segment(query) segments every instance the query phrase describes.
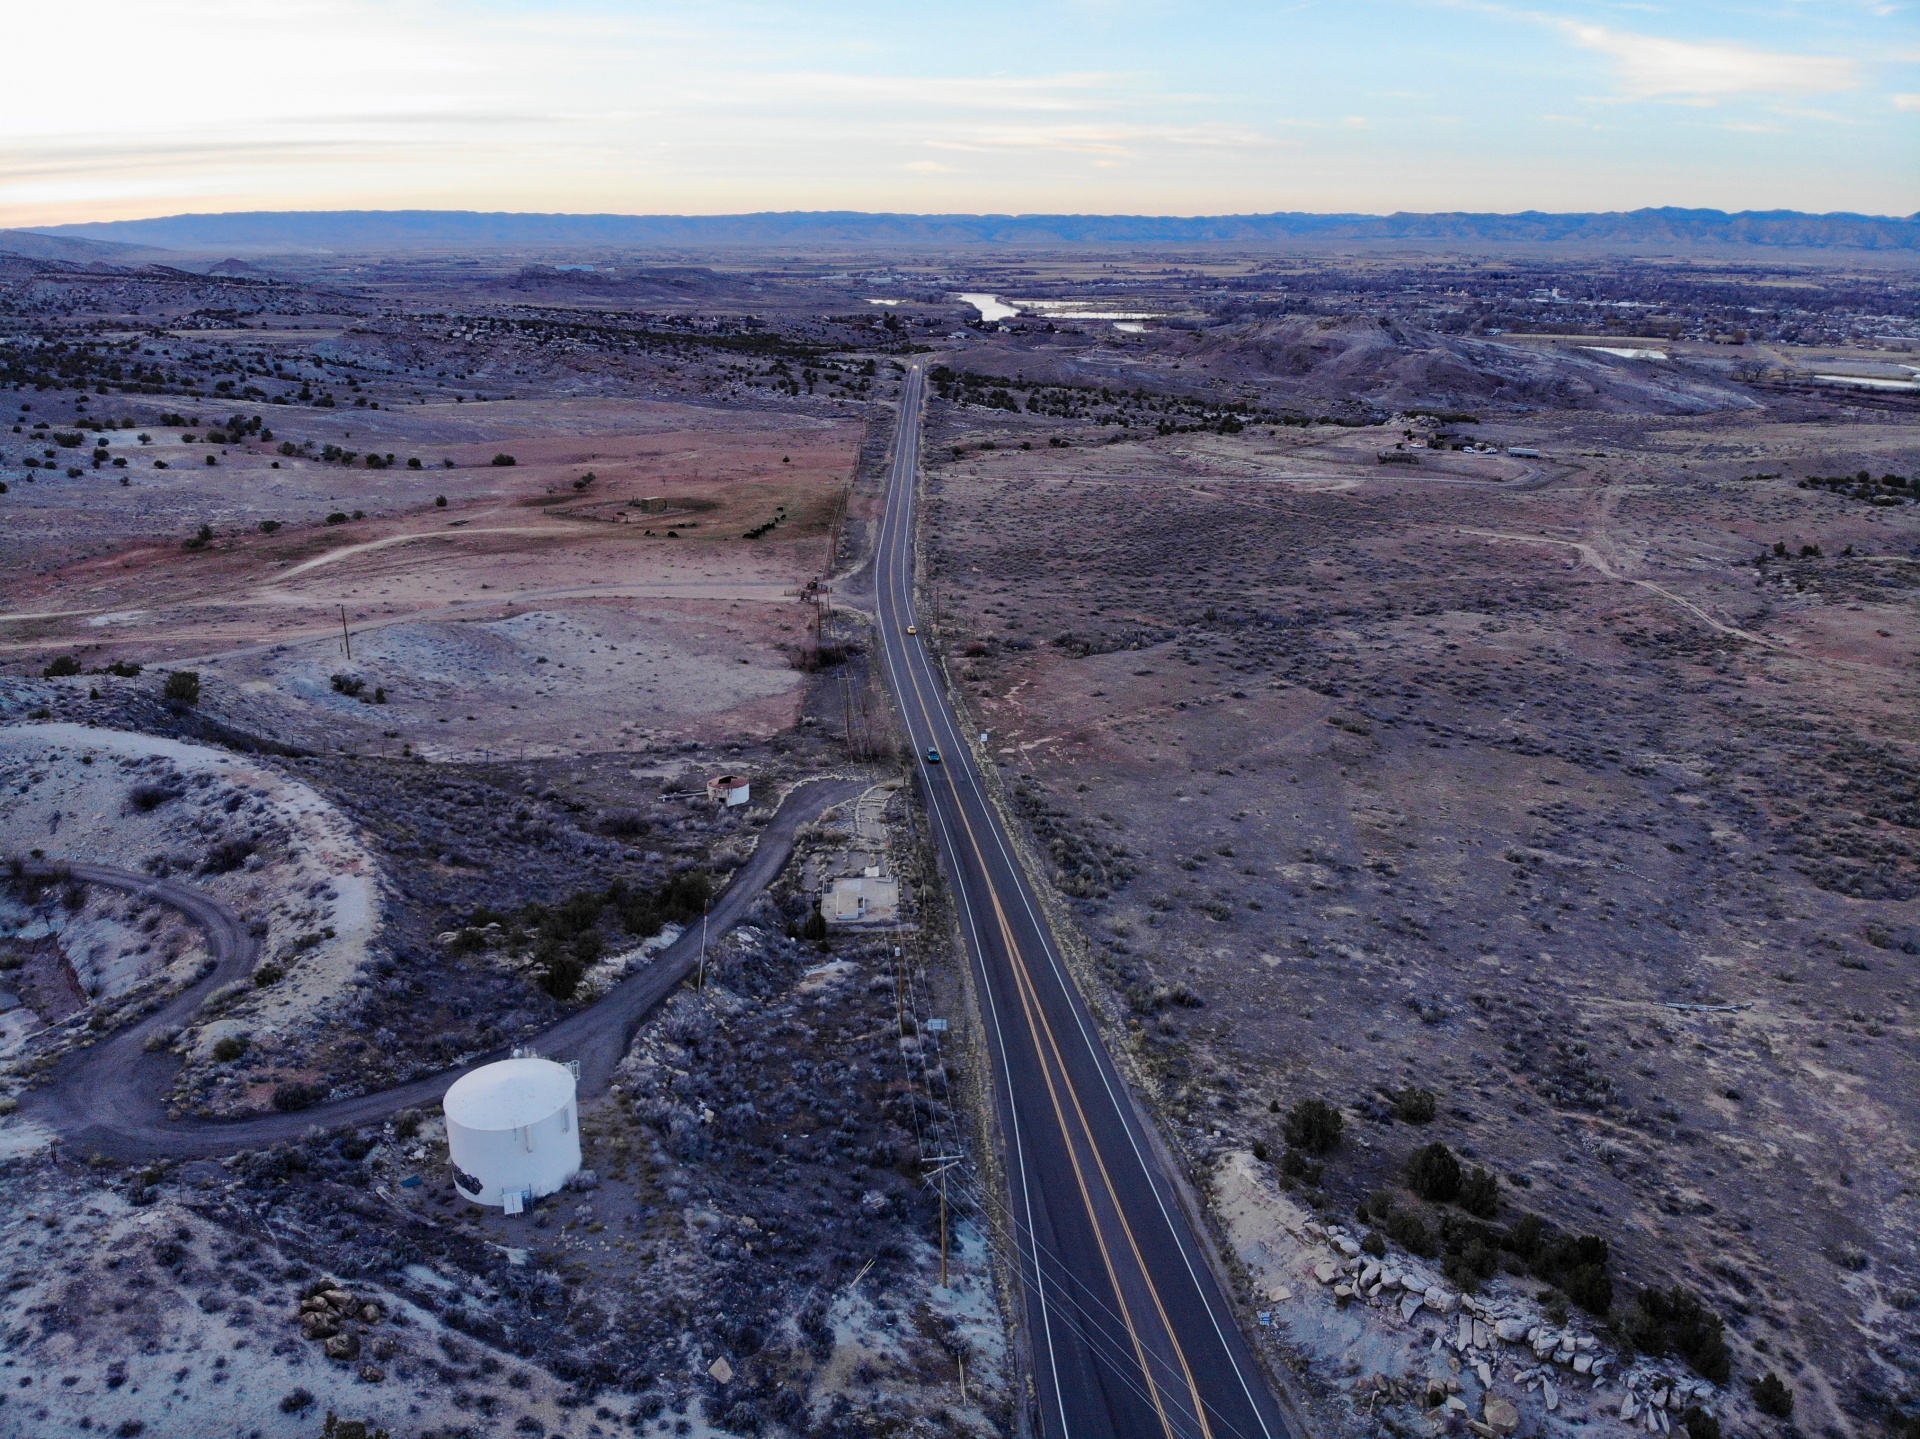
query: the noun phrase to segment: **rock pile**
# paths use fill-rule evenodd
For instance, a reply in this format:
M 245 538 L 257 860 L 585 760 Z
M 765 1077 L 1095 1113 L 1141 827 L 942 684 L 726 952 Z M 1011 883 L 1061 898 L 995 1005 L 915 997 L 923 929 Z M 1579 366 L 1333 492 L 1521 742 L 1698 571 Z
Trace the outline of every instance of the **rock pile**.
M 1603 1349 L 1598 1338 L 1567 1325 L 1546 1323 L 1525 1301 L 1509 1296 L 1490 1298 L 1448 1291 L 1413 1261 L 1392 1256 L 1372 1257 L 1342 1227 L 1307 1221 L 1303 1230 L 1335 1253 L 1314 1263 L 1312 1276 L 1344 1306 L 1356 1304 L 1377 1308 L 1406 1325 L 1422 1313 L 1441 1321 L 1430 1342 L 1433 1357 L 1446 1356 L 1456 1372 L 1471 1370 L 1483 1393 L 1483 1419 L 1475 1420 L 1456 1380 L 1431 1379 L 1427 1408 L 1453 1410 L 1481 1439 L 1501 1439 L 1518 1427 L 1519 1411 L 1511 1401 L 1494 1393 L 1495 1378 L 1538 1398 L 1548 1412 L 1560 1410 L 1563 1388 L 1583 1378 L 1597 1389 L 1609 1381 L 1623 1386 L 1620 1419 L 1649 1433 L 1670 1433 L 1690 1407 L 1712 1411 L 1715 1388 L 1705 1380 L 1677 1380 L 1640 1366 L 1615 1375 L 1618 1359 Z
M 321 1343 L 328 1358 L 348 1365 L 363 1357 L 363 1337 L 383 1322 L 386 1313 L 380 1303 L 355 1295 L 332 1279 L 322 1279 L 308 1289 L 300 1301 L 297 1316 L 304 1338 Z M 390 1359 L 396 1347 L 393 1340 L 382 1335 L 364 1346 L 371 1357 L 359 1365 L 358 1374 L 363 1381 L 376 1383 L 385 1380 L 385 1372 L 372 1359 Z

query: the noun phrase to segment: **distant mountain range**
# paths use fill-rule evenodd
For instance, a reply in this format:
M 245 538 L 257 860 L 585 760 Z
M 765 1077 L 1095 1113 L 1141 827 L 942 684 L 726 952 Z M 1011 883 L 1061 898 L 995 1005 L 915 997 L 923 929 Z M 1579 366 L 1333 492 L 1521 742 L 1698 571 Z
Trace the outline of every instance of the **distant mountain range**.
M 0 230 L 0 253 L 50 260 L 85 264 L 98 262 L 107 264 L 137 262 L 150 247 L 143 244 L 116 243 L 105 240 L 74 238 L 23 230 Z
M 1155 246 L 1219 245 L 1245 247 L 1334 244 L 1552 246 L 1651 252 L 1770 248 L 1912 251 L 1920 248 L 1920 214 L 1907 217 L 1663 208 L 1601 213 L 1271 214 L 1205 217 L 1094 215 L 923 215 L 851 212 L 774 212 L 721 216 L 586 215 L 422 210 L 245 212 L 38 227 L 32 235 L 197 251 L 380 251 L 408 249 L 839 247 L 922 250 L 960 247 Z

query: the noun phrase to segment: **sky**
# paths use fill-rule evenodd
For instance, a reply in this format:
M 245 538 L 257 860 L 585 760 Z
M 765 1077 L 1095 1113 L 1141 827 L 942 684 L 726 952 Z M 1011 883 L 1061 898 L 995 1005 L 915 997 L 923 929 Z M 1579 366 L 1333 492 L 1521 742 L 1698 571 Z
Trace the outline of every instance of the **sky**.
M 251 209 L 411 208 L 688 214 L 837 209 L 925 212 L 1208 214 L 1282 211 L 1607 210 L 1657 205 L 1907 214 L 1920 210 L 1920 0 L 1766 0 L 1518 5 L 1475 0 L 1316 0 L 1312 3 L 1146 0 L 810 0 L 810 4 L 679 0 L 65 0 L 9 8 L 9 71 L 0 91 L 0 227 Z

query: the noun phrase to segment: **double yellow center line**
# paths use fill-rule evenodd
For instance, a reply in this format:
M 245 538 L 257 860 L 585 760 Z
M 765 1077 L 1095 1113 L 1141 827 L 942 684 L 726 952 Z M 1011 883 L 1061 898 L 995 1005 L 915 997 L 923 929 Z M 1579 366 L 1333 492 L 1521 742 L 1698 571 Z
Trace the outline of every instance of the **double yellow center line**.
M 1207 1408 L 1093 1132 L 1083 1104 L 988 865 L 987 858 L 949 768 L 945 774 L 957 813 L 986 889 L 1016 983 L 1024 1017 L 1083 1204 L 1152 1403 L 1167 1439 L 1181 1439 L 1134 1313 L 1134 1306 L 1115 1260 L 1115 1252 L 1067 1112 L 1070 1107 L 1097 1178 L 1175 1359 L 1204 1439 L 1214 1439 Z M 910 657 L 897 637 L 925 730 L 936 737 L 935 712 Z M 904 424 L 896 442 L 902 447 L 895 483 L 911 483 L 905 447 L 911 440 Z M 896 526 L 895 543 L 906 545 L 903 520 Z M 1042 1274 L 1035 1254 L 1035 1274 Z

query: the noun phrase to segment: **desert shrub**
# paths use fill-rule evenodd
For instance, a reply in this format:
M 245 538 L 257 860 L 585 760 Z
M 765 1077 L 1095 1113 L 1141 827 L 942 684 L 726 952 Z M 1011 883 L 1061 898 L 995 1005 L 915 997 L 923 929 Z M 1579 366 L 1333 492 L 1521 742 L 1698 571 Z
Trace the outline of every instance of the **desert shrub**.
M 1538 1215 L 1529 1213 L 1522 1215 L 1507 1228 L 1502 1240 L 1503 1247 L 1513 1252 L 1523 1260 L 1531 1262 L 1537 1255 L 1546 1237 L 1547 1227 L 1544 1220 Z
M 415 1137 L 419 1131 L 424 1117 L 418 1109 L 405 1109 L 395 1115 L 393 1122 L 395 1135 L 400 1139 L 409 1139 Z
M 659 892 L 658 901 L 660 912 L 670 922 L 684 923 L 703 914 L 712 901 L 712 877 L 703 871 L 687 871 L 671 878 Z
M 223 1037 L 212 1046 L 211 1055 L 216 1062 L 227 1063 L 238 1059 L 246 1053 L 249 1047 L 249 1042 L 245 1037 L 237 1035 L 229 1035 Z
M 1626 1319 L 1627 1332 L 1637 1348 L 1651 1354 L 1679 1353 L 1702 1377 L 1724 1385 L 1731 1373 L 1731 1356 L 1724 1335 L 1722 1321 L 1685 1287 L 1675 1286 L 1667 1290 L 1643 1288 Z
M 199 702 L 201 690 L 200 675 L 192 671 L 175 671 L 168 675 L 163 688 L 163 697 L 171 703 L 189 706 L 195 705 Z
M 1423 1218 L 1413 1211 L 1396 1210 L 1387 1215 L 1382 1226 L 1393 1241 L 1409 1252 L 1422 1257 L 1431 1258 L 1439 1252 L 1435 1237 Z
M 1794 1406 L 1794 1393 L 1774 1372 L 1770 1371 L 1753 1383 L 1751 1392 L 1756 1407 L 1769 1416 L 1785 1419 L 1791 1416 Z
M 657 934 L 666 922 L 687 923 L 703 914 L 712 897 L 712 878 L 702 871 L 689 871 L 674 877 L 652 894 L 615 880 L 605 891 L 579 891 L 554 906 L 531 902 L 509 917 L 483 907 L 470 916 L 470 928 L 478 930 L 493 922 L 509 922 L 513 935 L 530 939 L 539 985 L 557 999 L 571 998 L 586 970 L 599 958 L 605 947 L 604 919 L 611 916 L 625 933 L 643 938 Z
M 285 1081 L 276 1086 L 272 1095 L 272 1102 L 275 1109 L 284 1112 L 292 1112 L 309 1108 L 324 1097 L 324 1090 L 318 1085 L 302 1081 Z
M 1377 1258 L 1384 1257 L 1387 1252 L 1387 1245 L 1385 1240 L 1379 1232 L 1370 1230 L 1361 1241 L 1361 1247 L 1364 1252 Z
M 335 692 L 350 697 L 358 697 L 364 688 L 365 682 L 362 678 L 341 673 L 336 673 L 330 676 L 330 687 Z
M 843 643 L 830 642 L 804 645 L 793 653 L 790 659 L 791 668 L 810 673 L 844 664 L 852 652 L 852 648 Z
M 295 1388 L 279 1400 L 279 1407 L 282 1413 L 299 1413 L 312 1406 L 315 1401 L 314 1395 L 304 1388 Z
M 597 826 L 600 832 L 611 837 L 632 838 L 644 836 L 651 831 L 651 825 L 643 811 L 630 810 L 611 810 L 602 815 Z
M 390 1432 L 382 1428 L 376 1428 L 363 1421 L 340 1420 L 334 1412 L 329 1409 L 322 1431 L 322 1439 L 391 1439 Z
M 241 867 L 253 853 L 255 846 L 250 839 L 230 838 L 221 841 L 212 847 L 202 865 L 202 872 L 216 874 L 230 872 Z
M 116 677 L 127 678 L 137 677 L 142 671 L 142 666 L 138 663 L 125 660 L 117 660 L 105 666 L 102 672 Z
M 179 796 L 177 790 L 159 784 L 138 784 L 130 791 L 128 802 L 137 812 L 146 813 Z
M 1395 1094 L 1393 1106 L 1395 1116 L 1403 1122 L 1414 1124 L 1424 1124 L 1432 1122 L 1437 1113 L 1437 1096 L 1430 1089 L 1408 1088 Z
M 487 947 L 487 930 L 472 926 L 467 926 L 456 932 L 452 940 L 448 942 L 447 947 L 449 953 L 462 956 L 480 952 Z
M 202 523 L 194 536 L 182 542 L 183 548 L 189 550 L 201 550 L 206 548 L 214 537 L 214 533 L 209 523 Z M 213 456 L 208 456 L 206 461 L 210 464 L 216 463 Z
M 1689 1406 L 1681 1415 L 1681 1425 L 1689 1439 L 1723 1439 L 1719 1419 L 1697 1406 Z
M 1283 1154 L 1279 1167 L 1282 1174 L 1288 1178 L 1309 1185 L 1319 1185 L 1324 1175 L 1324 1167 L 1310 1159 L 1304 1151 L 1290 1147 Z
M 252 975 L 252 983 L 259 988 L 267 987 L 284 977 L 285 971 L 278 964 L 264 963 L 257 967 Z
M 77 675 L 82 672 L 79 660 L 72 656 L 58 656 L 43 669 L 43 678 L 63 677 Z
M 1328 1154 L 1340 1144 L 1343 1128 L 1343 1119 L 1339 1109 L 1316 1097 L 1298 1101 L 1288 1112 L 1283 1126 L 1287 1143 L 1294 1148 L 1314 1154 Z
M 1498 1179 L 1486 1168 L 1474 1167 L 1461 1181 L 1457 1201 L 1461 1208 L 1482 1219 L 1492 1219 L 1497 1215 L 1500 1201 Z
M 1419 1197 L 1438 1203 L 1451 1201 L 1459 1194 L 1462 1177 L 1461 1167 L 1457 1158 L 1445 1143 L 1437 1141 L 1415 1151 L 1410 1157 L 1406 1169 L 1407 1184 Z
M 1604 1265 L 1584 1264 L 1575 1266 L 1564 1272 L 1561 1282 L 1568 1299 L 1593 1315 L 1606 1315 L 1611 1308 L 1614 1295 L 1613 1279 Z
M 1450 1282 L 1464 1291 L 1476 1292 L 1480 1284 L 1492 1278 L 1498 1269 L 1498 1252 L 1483 1240 L 1475 1239 L 1456 1252 L 1448 1252 L 1443 1263 L 1443 1272 Z
M 501 467 L 512 466 L 517 463 L 514 457 L 509 454 L 502 453 L 494 455 L 491 465 Z

